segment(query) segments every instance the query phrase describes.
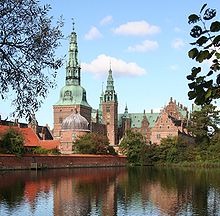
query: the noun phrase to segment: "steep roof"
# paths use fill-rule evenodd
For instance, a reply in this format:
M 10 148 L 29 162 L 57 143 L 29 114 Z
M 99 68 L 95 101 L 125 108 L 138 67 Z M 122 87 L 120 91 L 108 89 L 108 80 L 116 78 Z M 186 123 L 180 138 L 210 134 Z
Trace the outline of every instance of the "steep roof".
M 129 113 L 128 115 L 131 119 L 131 128 L 141 128 L 141 124 L 144 116 L 144 113 Z M 154 127 L 155 122 L 156 120 L 159 115 L 159 113 L 145 113 L 146 116 L 149 123 L 149 127 L 151 128 Z M 119 119 L 118 124 L 119 127 L 121 127 L 122 122 L 122 118 L 124 114 L 119 114 L 118 119 Z
M 0 133 L 3 134 L 9 129 L 12 128 L 19 131 L 20 132 L 24 135 L 25 141 L 24 146 L 30 147 L 33 146 L 38 146 L 39 144 L 39 139 L 38 137 L 31 128 L 21 128 L 14 126 L 0 125 Z
M 12 128 L 21 132 L 24 136 L 25 141 L 24 146 L 27 147 L 34 147 L 39 146 L 46 149 L 53 149 L 59 146 L 59 140 L 40 140 L 38 136 L 33 130 L 32 128 L 21 128 L 16 126 L 0 125 L 0 134 L 4 134 L 9 128 Z
M 45 149 L 49 149 L 47 150 L 51 149 L 55 149 L 58 148 L 59 144 L 60 146 L 60 141 L 58 140 L 40 140 L 40 146 Z

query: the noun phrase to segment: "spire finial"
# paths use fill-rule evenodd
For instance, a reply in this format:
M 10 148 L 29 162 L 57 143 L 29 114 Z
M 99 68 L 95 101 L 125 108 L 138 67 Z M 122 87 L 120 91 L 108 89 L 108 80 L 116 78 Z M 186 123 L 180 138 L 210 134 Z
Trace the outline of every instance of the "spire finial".
M 75 29 L 74 25 L 75 26 L 74 18 L 72 18 L 73 32 Z
M 111 58 L 110 60 L 110 71 L 111 69 Z

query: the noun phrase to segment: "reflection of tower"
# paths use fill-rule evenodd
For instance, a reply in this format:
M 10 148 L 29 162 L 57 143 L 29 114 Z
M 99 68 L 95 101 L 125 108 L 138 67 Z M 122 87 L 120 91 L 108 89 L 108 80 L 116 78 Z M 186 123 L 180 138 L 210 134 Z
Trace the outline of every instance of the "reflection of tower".
M 103 123 L 107 125 L 107 135 L 110 142 L 110 144 L 114 145 L 118 144 L 117 133 L 118 135 L 118 104 L 117 95 L 114 89 L 114 83 L 112 75 L 112 71 L 111 68 L 110 68 L 107 81 L 107 86 L 105 92 L 103 96 L 102 107 L 102 111 Z
M 81 69 L 77 58 L 78 52 L 77 41 L 77 37 L 73 27 L 73 31 L 70 36 L 69 53 L 69 59 L 66 68 L 66 79 L 65 86 L 61 89 L 60 94 L 60 98 L 58 102 L 53 106 L 54 112 L 54 137 L 56 138 L 60 138 L 61 125 L 64 119 L 68 116 L 73 113 L 75 109 L 84 117 L 85 117 L 90 124 L 91 120 L 91 107 L 87 102 L 85 89 L 80 85 L 81 80 L 80 69 Z
M 102 215 L 117 215 L 117 198 L 116 194 L 117 195 L 116 191 L 115 182 L 112 182 L 108 187 L 106 192 L 105 193 L 102 198 L 103 203 L 102 206 Z
M 75 187 L 74 178 L 70 177 L 62 177 L 57 183 L 55 186 L 54 191 L 54 216 L 62 216 L 71 215 L 75 216 L 88 215 L 91 210 L 90 202 L 89 198 L 82 194 L 80 194 L 75 191 Z

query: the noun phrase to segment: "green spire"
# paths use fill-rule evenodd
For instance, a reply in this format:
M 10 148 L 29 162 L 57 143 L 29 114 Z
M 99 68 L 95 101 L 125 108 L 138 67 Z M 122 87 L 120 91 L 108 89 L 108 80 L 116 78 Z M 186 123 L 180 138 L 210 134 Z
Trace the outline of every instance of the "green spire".
M 117 95 L 114 89 L 114 83 L 112 73 L 111 67 L 110 67 L 108 75 L 107 82 L 106 90 L 104 95 L 104 99 L 105 103 L 107 101 L 113 101 L 117 102 Z
M 110 68 L 107 81 L 107 85 L 106 89 L 109 91 L 113 91 L 112 90 L 114 91 L 114 83 L 112 75 L 112 71 L 111 68 Z
M 73 21 L 73 31 L 70 36 L 69 53 L 69 58 L 66 69 L 66 85 L 80 85 L 80 67 L 78 63 L 78 52 L 77 39 L 77 35 L 74 30 L 74 25 L 75 23 Z
M 123 116 L 123 118 L 129 118 L 129 116 L 127 104 L 126 105 L 125 110 Z

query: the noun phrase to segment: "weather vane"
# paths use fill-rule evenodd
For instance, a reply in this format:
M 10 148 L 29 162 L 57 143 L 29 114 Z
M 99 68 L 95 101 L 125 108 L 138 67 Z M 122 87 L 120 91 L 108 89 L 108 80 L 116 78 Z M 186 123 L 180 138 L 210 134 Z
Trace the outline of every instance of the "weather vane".
M 75 21 L 74 23 L 74 18 L 72 18 L 73 30 L 74 32 L 75 28 L 74 30 Z

